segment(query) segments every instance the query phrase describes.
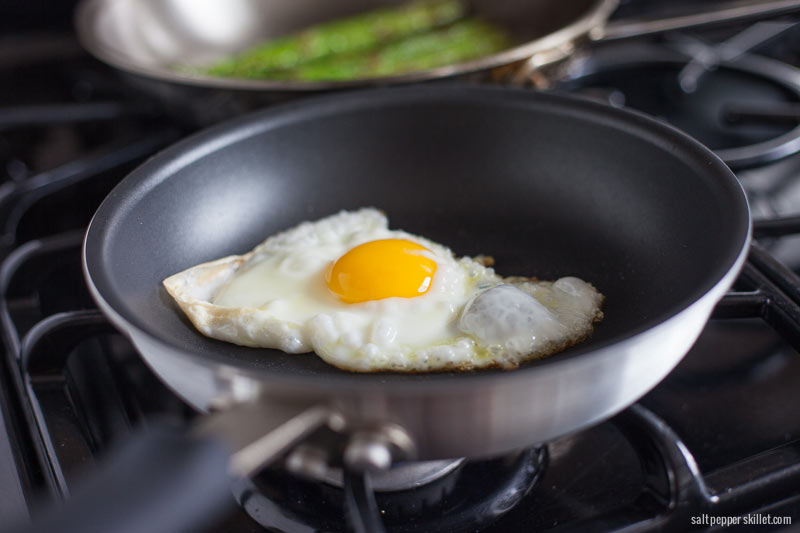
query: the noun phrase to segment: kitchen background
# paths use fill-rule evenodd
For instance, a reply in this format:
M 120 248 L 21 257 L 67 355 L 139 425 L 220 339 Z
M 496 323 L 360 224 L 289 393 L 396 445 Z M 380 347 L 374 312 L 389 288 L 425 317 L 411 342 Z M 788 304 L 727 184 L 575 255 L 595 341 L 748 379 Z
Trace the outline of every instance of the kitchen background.
M 796 275 L 800 260 L 800 13 L 591 46 L 535 82 L 538 89 L 575 94 L 641 110 L 672 123 L 711 147 L 732 167 L 749 193 L 758 241 L 732 295 L 722 302 L 693 350 L 665 381 L 634 406 L 609 421 L 538 448 L 490 461 L 469 461 L 416 490 L 379 493 L 384 522 L 390 531 L 681 530 L 690 526 L 692 517 L 758 514 L 785 517 L 800 525 L 800 356 L 800 284 Z M 65 499 L 79 474 L 136 425 L 155 418 L 192 419 L 193 412 L 161 384 L 96 309 L 84 285 L 80 265 L 81 234 L 97 206 L 116 183 L 145 158 L 195 130 L 82 50 L 71 27 L 74 2 L 2 2 L 0 6 L 0 321 L 4 350 L 0 372 L 0 524 L 36 511 L 41 501 Z M 236 490 L 242 507 L 208 531 L 346 531 L 341 489 L 325 483 L 306 481 L 277 468 Z M 728 2 L 629 0 L 621 5 L 612 20 L 665 17 L 728 6 Z M 781 528 L 759 524 L 732 528 L 738 531 L 767 531 Z

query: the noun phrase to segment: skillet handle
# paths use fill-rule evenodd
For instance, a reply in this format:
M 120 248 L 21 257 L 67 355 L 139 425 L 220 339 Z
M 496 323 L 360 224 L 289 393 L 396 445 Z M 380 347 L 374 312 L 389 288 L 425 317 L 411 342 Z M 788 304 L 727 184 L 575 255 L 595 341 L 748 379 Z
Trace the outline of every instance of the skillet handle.
M 40 533 L 56 531 L 73 531 L 85 533 L 168 533 L 201 530 L 233 503 L 229 476 L 245 477 L 253 474 L 276 459 L 322 426 L 343 428 L 344 419 L 325 405 L 252 401 L 228 405 L 225 409 L 200 418 L 189 432 L 157 424 L 126 439 L 125 445 L 109 457 L 104 467 L 77 489 L 64 506 L 56 507 L 36 517 L 32 528 L 22 529 L 21 533 Z
M 101 463 L 101 469 L 78 486 L 65 504 L 52 507 L 34 515 L 33 524 L 19 529 L 19 533 L 40 533 L 60 531 L 135 533 L 166 533 L 204 530 L 235 504 L 230 488 L 228 469 L 230 454 L 229 448 L 222 440 L 211 435 L 196 435 L 160 423 L 134 433 L 121 448 L 117 449 Z

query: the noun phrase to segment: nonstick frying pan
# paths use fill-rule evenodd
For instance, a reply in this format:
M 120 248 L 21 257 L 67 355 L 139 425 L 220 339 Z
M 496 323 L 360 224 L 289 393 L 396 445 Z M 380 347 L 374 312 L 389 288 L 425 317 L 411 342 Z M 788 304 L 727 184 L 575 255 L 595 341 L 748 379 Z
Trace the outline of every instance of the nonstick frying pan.
M 375 467 L 382 449 L 417 459 L 488 456 L 554 438 L 598 422 L 627 407 L 659 382 L 679 361 L 698 337 L 714 306 L 734 280 L 747 254 L 751 225 L 745 196 L 735 177 L 715 155 L 679 131 L 644 116 L 582 100 L 508 89 L 449 87 L 418 87 L 343 94 L 258 112 L 194 135 L 151 159 L 120 183 L 99 208 L 85 236 L 84 263 L 88 285 L 100 308 L 131 341 L 165 383 L 199 410 L 221 407 L 203 426 L 203 442 L 224 439 L 236 450 L 231 468 L 239 475 L 249 473 L 325 423 L 350 439 L 344 460 L 351 468 Z M 268 235 L 306 220 L 366 205 L 385 209 L 392 225 L 450 246 L 459 255 L 491 254 L 501 275 L 534 275 L 547 280 L 573 274 L 593 283 L 606 296 L 605 317 L 589 340 L 562 353 L 509 371 L 417 374 L 354 374 L 327 365 L 313 354 L 291 355 L 272 350 L 245 348 L 210 339 L 196 332 L 164 291 L 160 280 L 193 264 L 248 250 Z M 228 460 L 222 453 L 183 454 L 188 436 L 175 445 L 145 446 L 152 460 L 200 473 Z M 139 467 L 134 479 L 154 471 Z M 268 433 L 257 449 L 246 447 Z

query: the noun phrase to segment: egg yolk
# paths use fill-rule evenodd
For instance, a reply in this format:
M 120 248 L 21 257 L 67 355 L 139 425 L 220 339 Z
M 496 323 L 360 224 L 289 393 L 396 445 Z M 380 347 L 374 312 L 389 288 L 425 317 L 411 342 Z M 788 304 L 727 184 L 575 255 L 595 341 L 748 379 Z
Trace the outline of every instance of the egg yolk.
M 351 249 L 337 260 L 328 271 L 326 279 L 329 289 L 346 303 L 356 303 L 393 297 L 415 297 L 424 294 L 429 290 L 436 267 L 436 262 L 423 254 L 431 251 L 415 242 L 403 239 L 385 239 L 367 242 Z

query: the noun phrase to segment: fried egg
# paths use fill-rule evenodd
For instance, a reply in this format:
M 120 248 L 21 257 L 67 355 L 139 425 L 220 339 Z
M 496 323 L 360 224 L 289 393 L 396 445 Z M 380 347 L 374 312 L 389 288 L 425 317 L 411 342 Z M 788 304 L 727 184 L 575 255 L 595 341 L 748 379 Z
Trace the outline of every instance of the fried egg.
M 197 265 L 168 278 L 162 283 L 198 331 L 207 336 L 245 346 L 277 349 L 290 353 L 314 352 L 325 361 L 343 369 L 362 372 L 384 371 L 415 372 L 474 369 L 491 367 L 516 368 L 521 362 L 551 354 L 585 339 L 602 318 L 602 295 L 590 284 L 572 276 L 553 281 L 500 277 L 484 258 L 457 257 L 447 247 L 417 235 L 390 229 L 385 215 L 376 209 L 367 208 L 306 222 L 268 238 L 250 252 Z

